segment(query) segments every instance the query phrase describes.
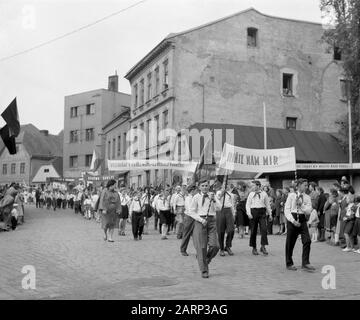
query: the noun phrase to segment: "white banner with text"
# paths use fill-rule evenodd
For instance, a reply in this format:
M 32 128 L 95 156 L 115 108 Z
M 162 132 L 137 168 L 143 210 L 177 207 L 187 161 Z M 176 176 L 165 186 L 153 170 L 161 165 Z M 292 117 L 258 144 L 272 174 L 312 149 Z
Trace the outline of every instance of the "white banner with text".
M 260 172 L 265 173 L 280 172 L 295 171 L 296 169 L 295 147 L 276 149 L 251 149 L 238 147 L 225 143 L 219 165 L 220 168 L 231 171 L 252 172 Z
M 153 160 L 107 160 L 108 168 L 109 171 L 117 171 L 140 170 L 163 169 L 167 169 L 183 171 L 195 172 L 197 164 L 197 162 L 182 161 L 166 160 L 159 160 L 155 159 Z

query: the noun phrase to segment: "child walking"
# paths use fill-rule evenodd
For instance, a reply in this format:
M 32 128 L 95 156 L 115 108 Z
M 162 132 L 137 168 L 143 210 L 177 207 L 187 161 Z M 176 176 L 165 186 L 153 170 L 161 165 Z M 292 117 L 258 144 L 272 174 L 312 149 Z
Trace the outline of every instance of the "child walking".
M 313 209 L 310 215 L 310 217 L 308 221 L 309 231 L 311 237 L 311 241 L 313 242 L 317 242 L 318 240 L 318 235 L 317 228 L 319 221 L 318 215 L 316 210 L 314 209 Z

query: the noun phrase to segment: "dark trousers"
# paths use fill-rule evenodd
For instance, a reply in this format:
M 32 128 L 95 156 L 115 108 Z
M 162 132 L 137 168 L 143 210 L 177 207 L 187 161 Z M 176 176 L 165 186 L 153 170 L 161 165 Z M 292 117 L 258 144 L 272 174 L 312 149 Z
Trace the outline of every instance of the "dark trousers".
M 41 207 L 40 204 L 40 198 L 36 198 L 35 200 L 36 202 L 36 208 L 40 208 Z
M 183 235 L 180 247 L 180 252 L 186 252 L 191 235 L 192 236 L 194 228 L 195 220 L 191 217 L 187 215 L 185 215 L 184 220 L 184 224 Z
M 224 208 L 220 211 L 217 211 L 216 215 L 217 231 L 219 244 L 222 251 L 226 248 L 224 246 L 225 232 L 226 234 L 226 245 L 227 249 L 232 247 L 232 242 L 234 235 L 234 220 L 232 212 L 230 208 Z
M 158 229 L 159 219 L 159 214 L 157 210 L 155 208 L 154 213 L 154 229 L 156 230 Z
M 292 260 L 293 250 L 297 239 L 300 233 L 303 246 L 302 255 L 302 265 L 310 264 L 309 258 L 310 254 L 311 241 L 306 220 L 305 215 L 299 215 L 299 221 L 301 224 L 299 228 L 295 226 L 289 221 L 287 221 L 287 226 L 286 249 L 285 247 L 286 255 L 286 266 L 293 266 L 293 258 Z
M 273 233 L 273 220 L 270 221 L 270 216 L 267 216 L 266 222 L 267 224 L 267 233 L 268 235 L 272 235 Z
M 250 243 L 249 242 L 250 247 L 256 248 L 256 239 L 257 235 L 258 225 L 260 226 L 261 238 L 261 246 L 269 245 L 268 244 L 267 233 L 266 218 L 267 220 L 266 213 L 266 209 L 264 208 L 252 208 L 251 211 L 252 219 L 250 219 L 250 226 L 251 230 Z
M 132 217 L 132 230 L 134 238 L 137 238 L 142 235 L 144 226 L 144 217 L 142 213 L 143 212 L 133 212 Z
M 207 217 L 207 225 L 203 226 L 200 222 L 196 221 L 195 222 L 193 233 L 193 240 L 194 244 L 197 254 L 197 258 L 200 270 L 202 272 L 208 271 L 208 265 L 212 259 L 216 256 L 219 250 L 218 237 L 217 239 L 216 224 L 215 217 Z

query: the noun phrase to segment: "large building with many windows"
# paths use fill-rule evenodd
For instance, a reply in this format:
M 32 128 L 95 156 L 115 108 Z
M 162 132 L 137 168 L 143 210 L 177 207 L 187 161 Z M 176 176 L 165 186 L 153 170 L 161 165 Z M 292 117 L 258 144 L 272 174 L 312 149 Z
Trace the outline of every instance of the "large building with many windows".
M 65 178 L 80 178 L 83 172 L 88 171 L 90 167 L 94 149 L 100 155 L 102 159 L 106 159 L 104 146 L 105 142 L 102 130 L 103 127 L 122 112 L 130 107 L 130 95 L 124 93 L 118 92 L 118 76 L 109 76 L 109 84 L 108 89 L 99 89 L 71 95 L 65 97 L 64 120 L 63 174 Z M 100 172 L 102 174 L 106 168 L 104 160 Z
M 22 125 L 20 132 L 16 140 L 16 146 L 17 152 L 13 155 L 9 154 L 8 150 L 2 145 L 0 155 L 0 184 L 2 185 L 9 184 L 13 182 L 29 185 L 31 185 L 34 177 L 41 166 L 56 162 L 61 162 L 62 157 L 63 137 L 63 131 L 56 135 L 49 134 L 48 130 L 38 130 L 33 124 L 28 124 L 26 125 Z M 59 169 L 59 174 L 63 174 L 62 173 Z
M 265 103 L 266 109 L 267 126 L 280 129 L 314 131 L 332 133 L 338 132 L 336 121 L 346 114 L 346 96 L 341 57 L 336 48 L 331 48 L 322 41 L 323 29 L 322 24 L 269 16 L 251 8 L 246 10 L 204 25 L 183 32 L 170 34 L 137 63 L 124 77 L 129 80 L 132 89 L 131 102 L 131 128 L 151 132 L 156 136 L 163 128 L 172 128 L 178 130 L 189 127 L 195 123 L 219 123 L 260 127 L 263 125 L 263 109 Z M 157 182 L 172 183 L 171 172 L 151 170 L 153 172 L 132 172 L 131 183 L 141 185 Z M 145 139 L 134 137 L 131 143 L 138 142 L 137 150 L 132 153 L 139 158 L 151 158 L 151 151 L 159 148 L 164 141 L 157 136 L 155 146 L 151 147 L 150 135 L 145 134 Z

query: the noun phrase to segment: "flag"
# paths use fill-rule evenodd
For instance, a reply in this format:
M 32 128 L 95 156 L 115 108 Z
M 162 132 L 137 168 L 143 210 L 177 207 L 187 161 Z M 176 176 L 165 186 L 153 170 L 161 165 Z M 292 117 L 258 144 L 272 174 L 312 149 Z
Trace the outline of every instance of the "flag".
M 197 166 L 194 173 L 193 180 L 195 182 L 197 182 L 201 180 L 201 178 L 205 178 L 209 179 L 214 178 L 215 172 L 216 161 L 215 160 L 214 154 L 212 151 L 212 135 L 211 135 L 204 146 Z
M 10 130 L 7 124 L 2 128 L 0 130 L 0 135 L 6 147 L 11 155 L 16 154 L 16 145 L 15 136 L 11 136 L 10 134 Z
M 9 105 L 3 112 L 1 115 L 6 122 L 8 126 L 9 130 L 9 136 L 12 137 L 12 136 L 16 137 L 19 135 L 20 131 L 20 124 L 16 99 L 15 97 L 14 99 Z
M 99 168 L 101 164 L 101 160 L 98 156 L 95 150 L 94 149 L 92 159 L 90 167 L 90 171 L 94 172 Z

